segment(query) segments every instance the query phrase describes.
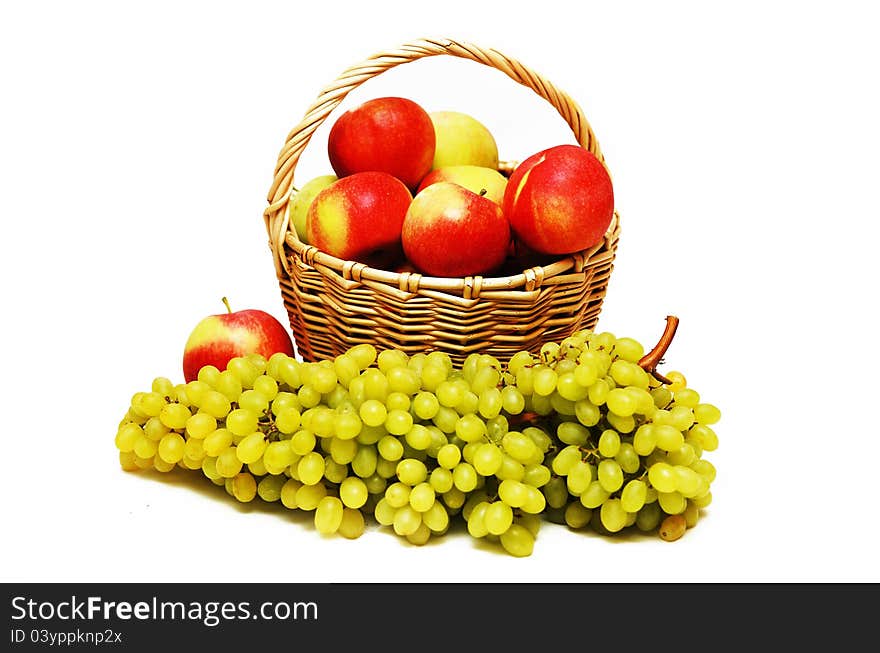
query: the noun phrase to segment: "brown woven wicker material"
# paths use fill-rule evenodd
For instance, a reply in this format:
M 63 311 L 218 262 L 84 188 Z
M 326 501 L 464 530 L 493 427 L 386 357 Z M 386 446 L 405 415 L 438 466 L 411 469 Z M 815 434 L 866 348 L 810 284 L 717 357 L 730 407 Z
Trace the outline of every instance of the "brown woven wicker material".
M 466 58 L 499 70 L 518 83 L 528 87 L 554 107 L 571 128 L 578 143 L 605 162 L 597 140 L 581 109 L 572 99 L 539 74 L 497 51 L 450 39 L 424 39 L 373 55 L 345 71 L 320 93 L 299 124 L 288 135 L 277 162 L 264 219 L 284 303 L 298 352 L 304 361 L 329 359 L 360 343 L 372 343 L 379 349 L 398 348 L 410 354 L 435 350 L 446 351 L 457 364 L 472 352 L 489 353 L 503 360 L 519 350 L 537 351 L 544 342 L 557 341 L 580 329 L 595 327 L 606 291 L 619 239 L 620 223 L 617 211 L 603 241 L 590 249 L 509 276 L 444 278 L 373 268 L 358 262 L 341 260 L 300 241 L 288 221 L 287 206 L 295 191 L 293 181 L 295 166 L 313 134 L 352 89 L 392 67 L 429 56 L 446 55 Z M 514 163 L 499 164 L 501 172 L 509 173 Z

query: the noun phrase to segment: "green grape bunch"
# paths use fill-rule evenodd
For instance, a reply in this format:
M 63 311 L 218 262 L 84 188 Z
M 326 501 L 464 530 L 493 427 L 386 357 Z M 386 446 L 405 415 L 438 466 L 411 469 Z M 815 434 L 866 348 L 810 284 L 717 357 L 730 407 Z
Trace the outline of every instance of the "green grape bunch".
M 704 402 L 679 371 L 661 375 L 656 368 L 674 335 L 679 319 L 669 315 L 663 337 L 647 355 L 639 341 L 605 332 L 580 331 L 559 342 L 546 342 L 536 354 L 521 350 L 503 363 L 490 354 L 472 353 L 457 367 L 447 353 L 434 351 L 412 354 L 361 343 L 332 359 L 306 363 L 280 352 L 266 359 L 256 354 L 232 358 L 224 370 L 205 365 L 193 381 L 177 385 L 165 377 L 154 378 L 149 391 L 135 392 L 116 433 L 115 443 L 123 470 L 153 469 L 166 473 L 178 468 L 199 472 L 239 502 L 278 502 L 289 509 L 314 513 L 314 528 L 321 534 L 358 538 L 372 522 L 418 546 L 446 533 L 457 519 L 471 536 L 495 542 L 507 553 L 519 557 L 531 555 L 540 525 L 547 521 L 608 535 L 636 529 L 672 542 L 694 526 L 711 500 L 716 467 L 702 456 L 719 446 L 714 426 L 722 417 L 717 406 Z

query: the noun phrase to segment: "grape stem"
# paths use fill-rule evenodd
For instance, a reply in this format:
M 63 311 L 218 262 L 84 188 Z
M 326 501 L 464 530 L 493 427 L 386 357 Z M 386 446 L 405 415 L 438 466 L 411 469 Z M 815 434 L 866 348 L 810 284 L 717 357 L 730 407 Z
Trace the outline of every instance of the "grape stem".
M 673 339 L 679 323 L 679 318 L 672 315 L 666 316 L 666 326 L 662 335 L 657 343 L 651 351 L 640 359 L 638 364 L 660 382 L 666 384 L 670 384 L 671 380 L 659 373 L 656 369 L 657 365 L 661 362 Z

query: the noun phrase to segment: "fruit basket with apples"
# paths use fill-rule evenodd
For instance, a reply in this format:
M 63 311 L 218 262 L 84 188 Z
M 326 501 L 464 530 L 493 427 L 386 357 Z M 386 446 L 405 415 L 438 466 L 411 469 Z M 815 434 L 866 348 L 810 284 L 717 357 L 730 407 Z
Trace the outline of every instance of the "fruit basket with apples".
M 264 216 L 277 276 L 298 353 L 305 361 L 328 360 L 361 343 L 413 353 L 440 350 L 460 364 L 471 352 L 488 353 L 502 360 L 521 350 L 537 352 L 542 345 L 596 325 L 608 285 L 620 234 L 619 216 L 614 207 L 610 176 L 597 140 L 580 106 L 541 75 L 499 51 L 449 39 L 424 39 L 373 55 L 348 69 L 322 91 L 287 138 L 278 158 Z M 437 55 L 459 57 L 494 68 L 543 97 L 570 126 L 577 144 L 556 144 L 517 163 L 499 161 L 494 141 L 483 125 L 469 116 L 449 111 L 429 112 L 404 97 L 376 98 L 335 118 L 328 140 L 328 154 L 334 172 L 308 181 L 294 180 L 297 163 L 313 135 L 351 91 L 382 72 L 402 64 Z

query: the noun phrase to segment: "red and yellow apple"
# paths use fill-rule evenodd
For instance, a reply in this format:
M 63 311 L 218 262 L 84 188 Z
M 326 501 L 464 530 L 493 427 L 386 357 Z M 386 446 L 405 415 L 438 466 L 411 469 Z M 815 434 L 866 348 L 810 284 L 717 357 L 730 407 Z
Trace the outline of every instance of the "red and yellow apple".
M 199 321 L 188 337 L 184 349 L 183 362 L 184 381 L 189 382 L 196 379 L 201 368 L 207 365 L 212 365 L 223 371 L 232 358 L 256 353 L 267 359 L 273 354 L 281 352 L 293 357 L 294 351 L 292 339 L 283 325 L 274 317 L 265 311 L 254 309 L 232 311 L 225 296 L 223 300 L 228 312 L 206 317 Z
M 309 243 L 306 231 L 306 219 L 309 207 L 317 194 L 338 179 L 336 175 L 321 175 L 311 179 L 300 188 L 291 199 L 288 205 L 288 218 L 299 240 L 304 243 Z
M 382 97 L 369 100 L 343 113 L 332 125 L 328 139 L 328 152 L 331 166 L 339 178 L 360 172 L 376 171 L 385 172 L 398 178 L 410 189 L 414 189 L 431 168 L 435 150 L 435 136 L 434 127 L 428 114 L 420 105 L 409 99 L 397 97 Z
M 510 228 L 500 206 L 494 202 L 459 185 L 449 182 L 437 182 L 427 187 L 415 196 L 406 214 L 402 229 L 402 245 L 407 258 L 421 273 L 442 277 L 459 277 L 489 273 L 499 267 L 507 255 L 510 239 Z
M 498 204 L 502 205 L 505 189 L 507 185 L 507 178 L 496 169 L 486 167 L 470 165 L 455 165 L 435 169 L 428 173 L 418 187 L 418 192 L 432 184 L 442 181 L 456 183 L 477 194 L 482 195 Z
M 412 200 L 412 194 L 402 181 L 387 172 L 358 172 L 341 178 L 319 192 L 310 205 L 306 220 L 307 241 L 326 253 L 344 260 L 354 260 L 370 264 L 373 260 L 384 260 L 395 251 L 399 251 L 403 221 Z
M 558 255 L 572 253 L 592 247 L 602 240 L 613 218 L 614 198 L 611 179 L 605 167 L 595 156 L 583 147 L 565 144 L 549 148 L 526 158 L 511 174 L 505 192 L 503 208 L 515 237 L 537 253 Z
M 493 135 L 485 125 L 469 114 L 455 111 L 433 111 L 429 115 L 434 127 L 436 141 L 432 167 L 436 169 L 455 165 L 470 165 L 498 169 L 498 149 Z

